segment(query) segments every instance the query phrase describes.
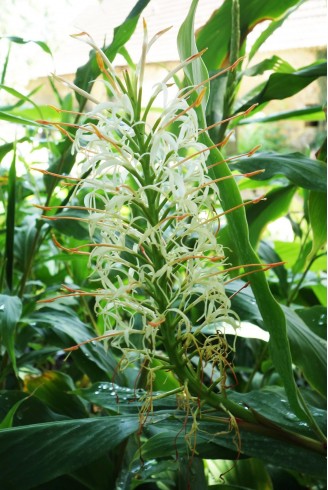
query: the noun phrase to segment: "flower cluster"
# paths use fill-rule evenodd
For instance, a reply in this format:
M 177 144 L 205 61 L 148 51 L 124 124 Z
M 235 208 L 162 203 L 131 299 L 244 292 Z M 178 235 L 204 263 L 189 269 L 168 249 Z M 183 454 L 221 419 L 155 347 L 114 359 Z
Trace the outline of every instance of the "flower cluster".
M 201 101 L 202 91 L 195 104 L 190 104 L 185 91 L 180 91 L 170 99 L 166 83 L 169 77 L 156 86 L 143 112 L 137 96 L 140 80 L 136 77 L 133 83 L 124 83 L 116 77 L 110 63 L 99 49 L 98 55 L 106 66 L 112 97 L 110 101 L 97 104 L 86 116 L 87 121 L 76 132 L 74 150 L 84 154 L 85 158 L 80 168 L 81 174 L 89 174 L 78 185 L 85 195 L 85 205 L 89 212 L 90 234 L 95 244 L 90 259 L 93 270 L 92 279 L 101 282 L 102 288 L 96 296 L 96 311 L 104 317 L 107 330 L 117 329 L 123 333 L 113 339 L 113 344 L 122 349 L 128 361 L 139 355 L 150 357 L 156 348 L 157 335 L 165 323 L 177 339 L 187 339 L 190 333 L 197 336 L 206 325 L 225 321 L 237 326 L 237 318 L 230 309 L 230 302 L 224 289 L 224 252 L 216 237 L 219 221 L 215 211 L 220 198 L 217 186 L 208 175 L 206 161 L 210 150 L 198 141 L 199 130 L 197 116 L 194 106 Z M 163 95 L 165 105 L 160 115 L 152 125 L 148 121 L 152 105 L 159 95 Z M 130 334 L 136 332 L 136 317 L 142 337 Z M 130 80 L 125 73 L 125 81 Z

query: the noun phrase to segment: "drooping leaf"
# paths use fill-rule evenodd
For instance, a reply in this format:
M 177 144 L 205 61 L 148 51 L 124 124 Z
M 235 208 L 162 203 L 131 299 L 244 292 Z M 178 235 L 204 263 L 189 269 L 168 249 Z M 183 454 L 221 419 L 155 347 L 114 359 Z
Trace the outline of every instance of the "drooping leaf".
M 150 0 L 138 0 L 137 2 L 123 23 L 114 29 L 114 34 L 112 42 L 109 46 L 105 47 L 104 52 L 109 60 L 112 62 L 118 52 L 126 43 L 129 40 L 135 29 L 140 16 L 145 7 L 147 6 Z M 90 92 L 92 88 L 94 80 L 100 75 L 100 70 L 97 63 L 95 52 L 91 50 L 89 60 L 85 65 L 78 68 L 74 82 L 78 86 L 85 91 Z M 79 94 L 75 94 L 80 105 L 81 110 L 86 102 Z
M 287 62 L 280 57 L 275 55 L 270 58 L 268 58 L 255 65 L 251 67 L 246 69 L 243 73 L 244 76 L 255 76 L 263 74 L 266 71 L 272 71 L 282 73 L 290 73 L 295 71 L 293 67 Z
M 197 32 L 197 45 L 199 50 L 208 48 L 203 57 L 205 64 L 209 70 L 215 70 L 221 67 L 229 58 L 230 41 L 231 31 L 231 8 L 232 0 L 226 0 L 212 15 L 206 24 Z M 245 41 L 247 36 L 257 24 L 269 19 L 276 20 L 280 18 L 292 7 L 298 4 L 300 0 L 279 0 L 260 2 L 257 0 L 240 0 L 240 17 L 241 47 Z
M 266 490 L 273 490 L 273 487 L 270 476 L 263 462 L 258 459 L 252 458 L 248 458 L 239 460 L 233 463 L 228 460 L 208 461 L 209 471 L 215 475 L 223 475 L 224 482 L 223 489 L 219 484 L 216 488 L 220 490 L 239 489 Z M 215 490 L 210 485 L 209 490 Z
M 42 50 L 48 54 L 52 55 L 51 51 L 49 47 L 44 41 L 32 40 L 27 40 L 17 36 L 2 36 L 0 39 L 8 39 L 8 40 L 17 44 L 24 44 L 33 43 L 38 45 Z
M 244 111 L 254 104 L 258 104 L 259 106 L 272 100 L 282 100 L 296 94 L 320 77 L 326 76 L 327 68 L 327 64 L 325 63 L 315 63 L 292 73 L 272 73 L 269 78 L 258 94 L 244 102 L 240 107 L 239 103 L 235 109 L 235 113 Z
M 0 295 L 0 335 L 2 339 L 3 344 L 6 348 L 14 369 L 16 372 L 15 342 L 16 325 L 19 320 L 21 316 L 22 310 L 22 303 L 20 299 L 16 296 Z
M 4 489 L 17 488 L 21 490 L 28 490 L 40 484 L 71 472 L 97 459 L 109 450 L 114 448 L 138 429 L 139 421 L 137 416 L 128 416 L 122 417 L 106 417 L 86 419 L 81 419 L 32 425 L 2 430 L 0 434 L 0 465 L 1 483 Z M 19 461 L 19 471 L 17 471 L 17 465 L 12 461 Z
M 313 160 L 300 153 L 282 154 L 284 155 L 269 152 L 265 153 L 259 153 L 247 158 L 241 158 L 235 165 L 238 169 L 244 172 L 249 172 L 262 169 L 266 171 L 251 178 L 260 181 L 269 179 L 276 176 L 284 176 L 293 184 L 306 189 L 325 192 L 327 188 L 326 177 L 326 165 L 322 162 L 318 160 Z

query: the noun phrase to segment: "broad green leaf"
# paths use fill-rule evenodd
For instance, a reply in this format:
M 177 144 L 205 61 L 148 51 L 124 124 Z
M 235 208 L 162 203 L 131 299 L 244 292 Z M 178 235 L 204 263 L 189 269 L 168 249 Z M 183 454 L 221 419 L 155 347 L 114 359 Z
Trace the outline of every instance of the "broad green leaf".
M 203 57 L 206 65 L 209 70 L 215 70 L 221 67 L 229 58 L 231 27 L 231 8 L 232 0 L 226 0 L 212 15 L 208 21 L 197 33 L 197 45 L 200 50 L 208 48 Z M 290 8 L 298 4 L 300 0 L 273 0 L 269 1 L 249 0 L 240 0 L 240 15 L 241 47 L 248 35 L 256 25 L 269 19 L 273 20 L 277 20 L 283 16 Z
M 242 119 L 238 121 L 238 125 L 242 125 L 256 123 L 261 123 L 274 122 L 282 120 L 287 120 L 310 121 L 325 121 L 325 114 L 322 106 L 313 106 L 302 109 L 291 110 L 272 114 L 262 117 L 250 117 Z
M 1 483 L 5 489 L 16 488 L 22 490 L 28 490 L 57 477 L 71 472 L 98 459 L 102 455 L 114 448 L 138 429 L 139 423 L 138 416 L 128 416 L 122 417 L 103 417 L 87 419 L 81 419 L 32 425 L 2 430 L 0 434 L 0 465 Z M 12 461 L 19 461 L 19 471 L 17 471 L 17 465 Z
M 265 200 L 261 201 L 255 205 L 250 207 L 246 210 L 247 218 L 249 223 L 250 241 L 255 248 L 260 238 L 262 233 L 267 225 L 271 222 L 286 214 L 289 208 L 292 199 L 295 193 L 296 189 L 294 186 L 289 186 L 285 187 L 279 187 L 268 192 L 265 197 Z
M 324 63 L 317 63 L 310 65 L 292 73 L 272 73 L 269 78 L 259 93 L 235 109 L 235 113 L 244 111 L 254 104 L 258 104 L 259 106 L 272 100 L 282 100 L 298 93 L 318 78 L 326 75 L 327 69 L 327 65 L 325 61 Z
M 45 42 L 41 41 L 30 40 L 26 40 L 20 37 L 16 36 L 2 36 L 0 39 L 6 39 L 17 44 L 22 44 L 33 43 L 38 45 L 42 50 L 48 54 L 52 55 L 51 51 L 49 47 Z
M 312 249 L 310 253 L 309 260 L 314 257 L 325 244 L 327 239 L 327 194 L 321 192 L 311 191 L 309 196 L 308 209 L 311 227 L 312 228 L 313 238 Z
M 42 375 L 37 377 L 35 376 L 25 379 L 25 386 L 29 393 L 34 393 L 34 395 L 46 404 L 52 410 L 57 413 L 74 418 L 85 417 L 87 416 L 87 412 L 83 404 L 79 398 L 70 394 L 75 388 L 73 381 L 67 374 L 54 371 L 45 371 Z
M 196 10 L 199 0 L 193 0 L 186 18 L 179 29 L 177 40 L 179 55 L 182 62 L 198 52 L 194 35 L 194 19 Z M 189 84 L 196 85 L 208 79 L 208 72 L 204 62 L 200 57 L 184 68 L 184 71 L 188 79 Z M 205 97 L 203 97 L 201 105 L 202 105 L 203 111 L 205 111 L 209 95 L 209 90 L 207 90 Z
M 16 373 L 16 369 L 15 344 L 16 325 L 19 320 L 21 316 L 22 310 L 22 303 L 20 299 L 16 296 L 0 295 L 0 335 L 2 338 L 2 343 L 6 348 L 14 369 Z
M 32 105 L 37 112 L 39 118 L 43 119 L 44 117 L 41 110 L 40 110 L 38 105 L 34 103 L 34 101 L 29 97 L 35 93 L 42 87 L 40 86 L 37 87 L 27 96 L 16 90 L 11 87 L 1 84 L 0 85 L 0 89 L 2 89 L 9 93 L 11 95 L 19 99 L 18 105 L 20 105 L 24 103 L 25 102 L 27 102 Z M 1 107 L 2 112 L 7 112 L 8 110 L 18 106 L 16 105 L 6 108 Z
M 326 177 L 326 165 L 322 162 L 318 160 L 313 160 L 300 153 L 283 154 L 283 155 L 269 152 L 267 153 L 258 153 L 248 158 L 242 158 L 238 160 L 235 165 L 238 169 L 244 172 L 251 172 L 256 170 L 265 169 L 263 173 L 251 178 L 260 181 L 267 180 L 273 177 L 282 176 L 287 177 L 292 184 L 311 190 L 325 192 L 327 188 Z
M 137 2 L 123 23 L 114 29 L 114 36 L 111 44 L 104 49 L 104 52 L 109 60 L 113 61 L 117 53 L 126 43 L 129 40 L 135 29 L 140 16 L 145 7 L 147 6 L 150 0 L 138 0 Z M 100 70 L 97 63 L 95 52 L 91 50 L 89 57 L 89 61 L 84 65 L 78 68 L 74 82 L 78 86 L 87 92 L 91 91 L 94 81 L 100 74 Z M 80 109 L 84 108 L 85 99 L 78 94 L 75 94 L 80 105 Z
M 40 124 L 32 120 L 27 119 L 22 117 L 16 116 L 12 114 L 1 111 L 0 112 L 0 120 L 2 120 L 15 124 L 30 126 L 40 127 Z

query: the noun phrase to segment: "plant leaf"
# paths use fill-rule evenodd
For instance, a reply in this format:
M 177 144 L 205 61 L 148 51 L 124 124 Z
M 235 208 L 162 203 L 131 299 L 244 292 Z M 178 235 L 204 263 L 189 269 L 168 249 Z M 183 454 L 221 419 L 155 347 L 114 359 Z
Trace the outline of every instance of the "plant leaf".
M 41 41 L 30 40 L 26 40 L 20 37 L 16 36 L 2 36 L 0 39 L 8 39 L 8 40 L 17 44 L 26 44 L 31 42 L 38 45 L 43 51 L 52 56 L 52 53 L 49 47 L 45 42 Z
M 309 217 L 313 235 L 312 249 L 308 258 L 310 260 L 317 254 L 321 247 L 326 243 L 327 237 L 327 194 L 325 193 L 315 191 L 311 191 L 309 196 L 308 207 Z
M 282 175 L 288 178 L 292 184 L 311 190 L 325 192 L 327 188 L 326 177 L 326 165 L 322 162 L 318 160 L 313 160 L 300 153 L 280 154 L 269 152 L 256 154 L 248 158 L 241 158 L 235 165 L 238 169 L 244 172 L 249 172 L 261 169 L 265 169 L 264 173 L 252 177 L 252 179 L 261 181 L 270 179 L 270 178 Z
M 263 117 L 250 117 L 239 120 L 238 125 L 242 125 L 256 123 L 261 123 L 274 122 L 282 120 L 291 120 L 314 121 L 325 121 L 325 113 L 322 106 L 312 106 L 302 109 L 285 111 L 268 115 Z
M 139 421 L 137 416 L 128 416 L 122 417 L 107 417 L 73 420 L 32 425 L 2 430 L 0 434 L 0 464 L 1 482 L 5 489 L 18 488 L 22 490 L 28 490 L 38 485 L 75 470 L 97 459 L 109 450 L 114 448 L 138 429 Z M 19 472 L 16 465 L 12 461 L 19 461 Z
M 229 59 L 229 55 L 231 32 L 231 8 L 232 0 L 227 0 L 215 11 L 207 22 L 197 33 L 197 45 L 199 50 L 208 48 L 203 58 L 208 70 L 215 70 L 223 66 Z M 240 28 L 241 40 L 240 45 L 242 47 L 248 35 L 256 25 L 266 20 L 276 20 L 280 18 L 292 7 L 298 4 L 300 0 L 273 0 L 264 2 L 260 0 L 239 0 L 240 8 Z
M 295 193 L 296 189 L 294 186 L 289 186 L 285 187 L 280 187 L 269 191 L 266 195 L 265 200 L 261 201 L 254 206 L 250 207 L 246 212 L 249 225 L 250 237 L 250 241 L 253 246 L 256 247 L 258 241 L 267 224 L 286 214 L 289 208 L 290 203 Z
M 2 339 L 3 343 L 7 350 L 15 372 L 16 372 L 15 341 L 15 333 L 16 325 L 19 320 L 21 316 L 22 310 L 22 303 L 20 299 L 16 296 L 0 295 L 0 332 Z
M 319 63 L 317 62 L 292 73 L 272 73 L 269 78 L 259 93 L 235 109 L 235 114 L 246 110 L 255 103 L 259 106 L 272 100 L 281 100 L 290 97 L 294 95 L 302 90 L 318 78 L 326 75 L 327 69 L 327 62 Z
M 104 49 L 104 52 L 109 60 L 113 61 L 120 48 L 123 47 L 130 38 L 135 29 L 141 13 L 148 4 L 150 0 L 138 0 L 133 8 L 123 23 L 114 29 L 114 36 L 111 44 Z M 100 70 L 96 61 L 95 51 L 90 52 L 89 60 L 86 64 L 78 68 L 74 82 L 78 86 L 87 92 L 91 91 L 94 81 L 100 74 Z M 80 110 L 82 109 L 85 103 L 85 99 L 77 93 L 76 97 L 80 105 Z
M 180 59 L 183 61 L 198 52 L 194 35 L 194 19 L 196 10 L 199 0 L 193 0 L 186 18 L 180 28 L 178 33 L 177 42 Z M 197 58 L 189 65 L 185 66 L 184 71 L 185 74 L 188 78 L 188 84 L 197 85 L 208 78 L 208 72 L 204 62 L 201 58 Z M 202 100 L 201 104 L 204 112 L 205 111 L 209 95 L 209 91 L 208 89 Z

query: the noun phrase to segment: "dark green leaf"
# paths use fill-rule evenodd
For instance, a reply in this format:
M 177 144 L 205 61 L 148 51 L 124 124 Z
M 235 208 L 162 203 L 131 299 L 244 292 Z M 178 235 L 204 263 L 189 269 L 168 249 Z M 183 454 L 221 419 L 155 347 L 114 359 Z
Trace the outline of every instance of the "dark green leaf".
M 122 417 L 106 417 L 87 419 L 82 419 L 32 425 L 10 429 L 0 431 L 0 465 L 1 483 L 4 490 L 14 489 L 27 490 L 33 488 L 37 485 L 43 483 L 70 472 L 97 459 L 109 450 L 114 448 L 130 435 L 138 429 L 139 421 L 137 416 L 128 416 Z M 19 471 L 17 471 L 17 465 L 12 461 L 19 461 Z
M 64 234 L 75 238 L 81 240 L 85 240 L 89 238 L 89 234 L 88 225 L 85 221 L 88 219 L 88 212 L 81 210 L 69 210 L 58 213 L 55 220 L 50 218 L 48 221 L 52 227 Z M 44 219 L 47 220 L 46 216 Z
M 2 338 L 2 341 L 7 350 L 14 369 L 16 371 L 15 343 L 15 335 L 16 325 L 19 320 L 21 316 L 22 308 L 22 303 L 19 297 L 14 296 L 0 295 L 0 334 Z
M 260 75 L 269 70 L 272 71 L 282 73 L 290 73 L 295 71 L 293 67 L 287 62 L 280 57 L 275 55 L 270 58 L 266 59 L 255 65 L 250 68 L 246 69 L 243 73 L 243 75 L 250 76 L 255 76 Z
M 231 461 L 223 460 L 208 463 L 210 472 L 216 469 L 216 474 L 221 475 L 224 480 L 225 484 L 223 488 L 239 489 L 264 490 L 273 490 L 271 479 L 267 470 L 262 461 L 254 458 L 249 458 L 247 459 L 239 460 L 233 463 Z M 219 484 L 217 488 L 222 490 L 222 488 Z M 208 488 L 214 490 L 210 487 Z
M 313 160 L 300 153 L 294 153 L 281 155 L 269 152 L 267 153 L 260 153 L 248 158 L 242 158 L 235 164 L 237 168 L 244 172 L 249 172 L 261 169 L 265 169 L 264 173 L 252 177 L 253 179 L 261 181 L 282 175 L 288 178 L 291 183 L 300 187 L 307 189 L 325 192 L 327 188 L 326 179 L 326 165 L 322 162 L 317 160 Z

